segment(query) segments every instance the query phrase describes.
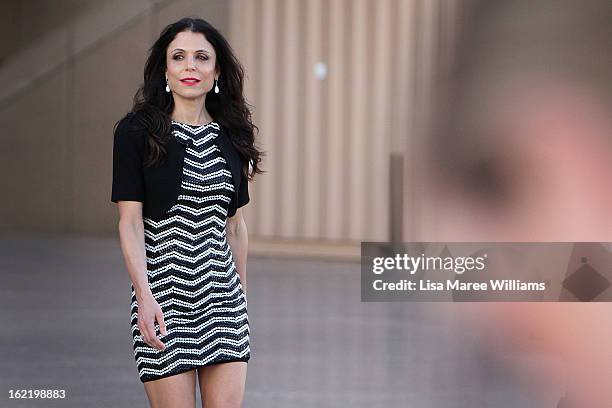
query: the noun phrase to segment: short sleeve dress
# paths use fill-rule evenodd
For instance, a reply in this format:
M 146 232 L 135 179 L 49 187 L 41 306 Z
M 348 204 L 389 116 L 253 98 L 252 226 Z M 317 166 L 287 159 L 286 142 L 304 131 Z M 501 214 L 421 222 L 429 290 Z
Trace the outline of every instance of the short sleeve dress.
M 246 361 L 250 360 L 249 327 L 246 299 L 226 236 L 225 228 L 229 205 L 234 191 L 230 169 L 214 141 L 221 129 L 215 122 L 197 126 L 171 121 L 171 134 L 187 145 L 184 159 L 181 190 L 176 203 L 168 210 L 163 218 L 155 221 L 145 217 L 144 222 L 148 281 L 153 295 L 162 308 L 168 335 L 160 335 L 159 324 L 155 323 L 156 333 L 167 348 L 159 350 L 145 343 L 138 327 L 138 304 L 132 284 L 131 319 L 134 354 L 141 382 L 154 380 L 185 372 L 201 366 L 232 361 Z

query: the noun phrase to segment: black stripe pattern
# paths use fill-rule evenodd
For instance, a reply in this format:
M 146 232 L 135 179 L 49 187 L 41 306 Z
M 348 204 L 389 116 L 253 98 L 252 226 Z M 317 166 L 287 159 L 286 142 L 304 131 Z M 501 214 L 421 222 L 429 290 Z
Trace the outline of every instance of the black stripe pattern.
M 248 361 L 250 357 L 247 303 L 226 237 L 225 228 L 228 209 L 234 189 L 229 168 L 215 141 L 221 129 L 217 123 L 195 126 L 172 121 L 172 134 L 187 146 L 185 156 L 180 194 L 174 206 L 168 210 L 165 217 L 157 222 L 144 217 L 148 281 L 153 295 L 162 308 L 167 331 L 166 337 L 160 334 L 159 325 L 155 323 L 156 333 L 166 345 L 165 351 L 157 350 L 144 342 L 138 327 L 138 305 L 132 284 L 131 321 L 134 353 L 141 382 L 145 382 L 181 373 L 201 366 L 228 361 Z

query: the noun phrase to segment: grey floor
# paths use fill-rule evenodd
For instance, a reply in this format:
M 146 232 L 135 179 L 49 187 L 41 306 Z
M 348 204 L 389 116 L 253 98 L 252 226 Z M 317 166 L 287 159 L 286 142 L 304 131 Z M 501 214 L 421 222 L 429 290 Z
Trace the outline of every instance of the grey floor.
M 359 265 L 354 263 L 258 258 L 248 260 L 248 284 L 252 358 L 248 367 L 245 407 L 454 407 L 554 407 L 525 392 L 511 375 L 478 346 L 477 334 L 458 323 L 459 306 L 454 304 L 408 303 L 360 303 Z M 148 407 L 147 400 L 135 367 L 129 323 L 130 288 L 117 239 L 113 237 L 5 234 L 0 239 L 0 407 Z M 10 389 L 66 389 L 66 398 L 62 400 L 17 400 L 8 398 Z

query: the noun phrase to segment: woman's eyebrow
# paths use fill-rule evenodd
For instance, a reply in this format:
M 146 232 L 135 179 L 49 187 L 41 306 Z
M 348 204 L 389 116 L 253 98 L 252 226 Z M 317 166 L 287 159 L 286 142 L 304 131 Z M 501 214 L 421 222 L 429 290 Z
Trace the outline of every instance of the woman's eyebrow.
M 203 49 L 200 49 L 195 51 L 196 52 L 203 52 L 210 53 L 210 51 L 208 50 Z M 172 52 L 177 51 L 184 51 L 186 50 L 179 48 L 177 48 L 172 51 Z

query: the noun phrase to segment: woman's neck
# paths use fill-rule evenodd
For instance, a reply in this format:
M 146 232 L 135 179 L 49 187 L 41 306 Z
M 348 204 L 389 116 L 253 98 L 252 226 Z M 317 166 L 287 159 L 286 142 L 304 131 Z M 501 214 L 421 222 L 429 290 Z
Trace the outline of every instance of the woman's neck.
M 212 121 L 213 119 L 206 109 L 205 105 L 204 103 L 200 104 L 194 101 L 187 104 L 175 101 L 175 106 L 171 116 L 172 119 L 179 122 L 195 125 L 199 125 L 206 124 Z

